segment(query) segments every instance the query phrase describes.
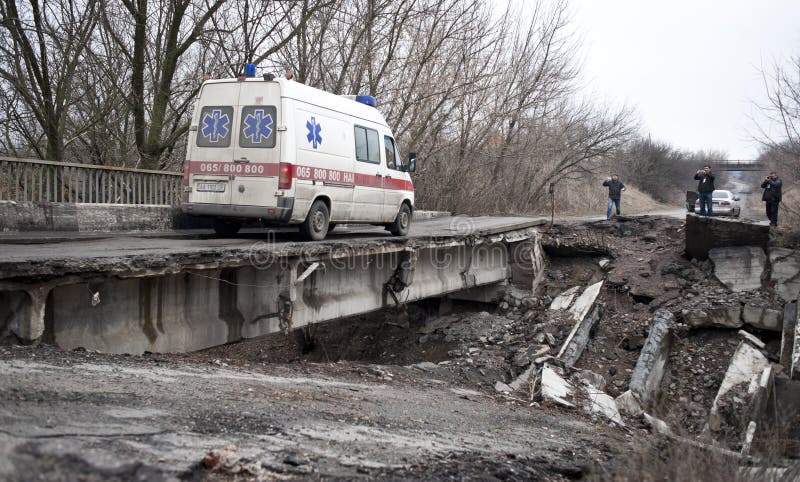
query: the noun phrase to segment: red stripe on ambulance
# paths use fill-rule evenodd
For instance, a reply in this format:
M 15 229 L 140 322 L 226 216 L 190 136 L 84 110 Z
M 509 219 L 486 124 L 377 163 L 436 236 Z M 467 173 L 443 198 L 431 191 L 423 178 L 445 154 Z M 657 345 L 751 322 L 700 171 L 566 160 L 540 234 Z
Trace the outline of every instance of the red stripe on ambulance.
M 301 180 L 311 180 L 334 184 L 349 185 L 410 191 L 414 191 L 412 182 L 404 179 L 398 179 L 331 169 L 299 165 L 292 165 L 293 171 L 293 178 Z M 279 173 L 279 163 L 240 163 L 209 161 L 189 161 L 189 174 L 224 175 L 229 174 L 247 177 L 277 177 Z

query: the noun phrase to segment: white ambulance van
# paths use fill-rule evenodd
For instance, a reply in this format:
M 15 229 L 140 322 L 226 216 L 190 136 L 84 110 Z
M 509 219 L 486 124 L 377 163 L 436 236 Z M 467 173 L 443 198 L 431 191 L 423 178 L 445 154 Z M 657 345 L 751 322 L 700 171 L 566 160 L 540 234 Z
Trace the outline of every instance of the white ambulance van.
M 202 85 L 190 127 L 184 173 L 183 213 L 213 217 L 216 232 L 222 235 L 236 235 L 244 220 L 256 219 L 267 225 L 297 225 L 305 239 L 320 240 L 338 223 L 383 225 L 394 235 L 407 235 L 414 210 L 414 189 L 409 173 L 415 170 L 415 154 L 403 163 L 391 130 L 370 96 L 339 96 L 286 79 L 266 74 L 261 78 L 255 77 L 255 68 L 248 64 L 245 76 L 233 79 L 207 80 Z

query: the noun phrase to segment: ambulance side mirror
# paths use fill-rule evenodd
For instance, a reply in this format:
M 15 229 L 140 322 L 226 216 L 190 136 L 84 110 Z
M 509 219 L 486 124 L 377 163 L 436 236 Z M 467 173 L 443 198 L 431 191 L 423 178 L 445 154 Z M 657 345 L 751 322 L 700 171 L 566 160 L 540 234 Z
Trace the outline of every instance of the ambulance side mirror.
M 415 172 L 416 170 L 416 164 L 417 158 L 416 160 L 417 154 L 413 152 L 409 154 L 409 157 L 407 169 L 408 172 Z

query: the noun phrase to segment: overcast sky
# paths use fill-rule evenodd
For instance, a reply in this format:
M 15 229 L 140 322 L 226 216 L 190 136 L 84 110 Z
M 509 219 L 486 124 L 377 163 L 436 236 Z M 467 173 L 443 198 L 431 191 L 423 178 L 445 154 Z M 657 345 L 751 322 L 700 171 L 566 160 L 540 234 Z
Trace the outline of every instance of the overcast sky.
M 590 91 L 617 104 L 625 102 L 637 109 L 645 132 L 684 149 L 717 149 L 726 151 L 731 159 L 753 159 L 758 151 L 758 145 L 750 139 L 757 129 L 750 117 L 755 113 L 751 103 L 764 101 L 764 86 L 760 71 L 778 60 L 800 52 L 800 0 L 572 0 L 575 24 L 582 39 L 585 82 Z

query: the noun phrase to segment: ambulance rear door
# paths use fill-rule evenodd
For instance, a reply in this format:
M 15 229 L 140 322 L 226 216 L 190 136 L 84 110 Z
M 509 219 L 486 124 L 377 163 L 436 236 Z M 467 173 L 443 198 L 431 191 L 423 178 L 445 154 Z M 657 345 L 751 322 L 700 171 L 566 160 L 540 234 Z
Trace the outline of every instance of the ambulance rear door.
M 276 191 L 278 190 L 278 168 L 280 160 L 280 146 L 278 128 L 281 124 L 281 108 L 280 85 L 276 82 L 259 81 L 241 81 L 237 105 L 237 133 L 233 150 L 231 173 L 231 201 L 233 205 L 274 207 L 277 203 Z
M 234 155 L 234 148 L 233 144 L 236 120 L 235 109 L 239 99 L 239 83 L 231 82 L 208 83 L 203 86 L 198 102 L 198 106 L 190 133 L 189 172 L 191 176 L 191 189 L 188 202 L 202 204 L 231 204 L 231 188 L 227 165 L 232 162 Z

